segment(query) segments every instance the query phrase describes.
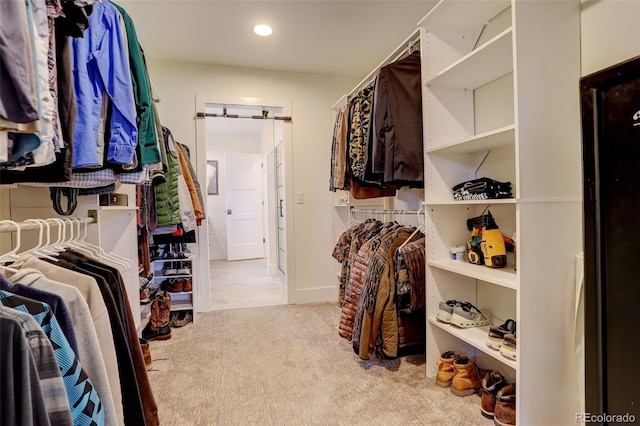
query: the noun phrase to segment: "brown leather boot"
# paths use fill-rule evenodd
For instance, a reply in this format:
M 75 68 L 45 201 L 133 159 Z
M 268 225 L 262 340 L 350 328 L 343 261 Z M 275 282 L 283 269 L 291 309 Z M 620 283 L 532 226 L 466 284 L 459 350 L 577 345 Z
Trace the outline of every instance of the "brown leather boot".
M 494 424 L 498 426 L 511 426 L 516 425 L 516 383 L 510 384 L 504 387 L 497 393 L 496 400 L 494 420 Z
M 450 387 L 452 383 L 452 380 L 456 373 L 455 368 L 454 370 L 453 366 L 454 361 L 460 357 L 452 351 L 447 351 L 442 353 L 440 359 L 437 363 L 438 367 L 438 370 L 436 378 L 436 384 L 441 387 Z
M 452 393 L 458 396 L 467 396 L 478 392 L 481 387 L 481 382 L 478 375 L 474 361 L 469 359 L 468 357 L 461 357 L 454 361 L 453 366 L 456 371 L 456 373 L 452 380 L 451 389 Z
M 143 360 L 144 358 L 145 365 L 149 366 L 152 362 L 152 360 L 150 352 L 149 344 L 147 340 L 140 338 L 139 340 L 143 355 Z
M 508 384 L 508 380 L 498 371 L 488 371 L 482 379 L 481 398 L 481 412 L 483 416 L 493 420 L 494 417 L 495 408 L 496 402 L 496 396 L 499 390 Z
M 142 332 L 142 338 L 148 341 L 157 340 L 166 340 L 171 338 L 171 330 L 169 322 L 171 303 L 171 297 L 169 292 L 165 291 L 159 291 L 156 295 L 151 304 L 151 317 L 149 322 Z

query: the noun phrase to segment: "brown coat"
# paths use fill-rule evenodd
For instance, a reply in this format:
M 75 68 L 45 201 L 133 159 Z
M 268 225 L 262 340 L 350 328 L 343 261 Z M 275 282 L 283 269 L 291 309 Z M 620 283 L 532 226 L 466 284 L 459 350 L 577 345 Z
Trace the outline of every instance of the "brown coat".
M 179 146 L 176 146 L 176 150 L 180 163 L 180 167 L 188 189 L 193 206 L 196 223 L 199 226 L 204 218 L 205 217 L 203 207 L 198 196 L 195 182 L 197 182 L 191 174 L 191 169 L 188 162 Z
M 380 331 L 382 338 L 382 351 L 385 356 L 395 358 L 398 352 L 398 320 L 395 299 L 395 277 L 393 256 L 398 247 L 410 236 L 411 230 L 401 227 L 386 243 L 381 244 L 376 254 L 377 259 L 384 264 L 379 280 L 374 311 L 364 309 L 360 335 L 359 356 L 363 359 L 370 359 L 376 345 L 376 341 Z

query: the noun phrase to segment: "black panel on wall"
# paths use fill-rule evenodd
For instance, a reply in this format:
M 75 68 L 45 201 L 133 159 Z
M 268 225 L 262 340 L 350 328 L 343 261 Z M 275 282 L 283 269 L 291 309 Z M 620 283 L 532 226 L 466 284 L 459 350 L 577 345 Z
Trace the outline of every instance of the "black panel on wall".
M 640 369 L 632 367 L 640 352 L 640 241 L 639 237 L 640 221 L 640 56 L 581 79 L 584 180 L 585 266 L 585 336 L 586 410 L 593 414 L 632 414 L 640 421 Z

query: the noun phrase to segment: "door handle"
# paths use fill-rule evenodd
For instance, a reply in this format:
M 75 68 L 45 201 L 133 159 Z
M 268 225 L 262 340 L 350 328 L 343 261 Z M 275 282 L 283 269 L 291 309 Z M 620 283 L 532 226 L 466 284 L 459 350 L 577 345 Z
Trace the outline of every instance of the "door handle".
M 232 210 L 231 209 L 227 209 L 227 215 L 231 215 L 232 214 Z
M 283 199 L 280 199 L 279 201 L 280 217 L 284 217 L 283 212 Z

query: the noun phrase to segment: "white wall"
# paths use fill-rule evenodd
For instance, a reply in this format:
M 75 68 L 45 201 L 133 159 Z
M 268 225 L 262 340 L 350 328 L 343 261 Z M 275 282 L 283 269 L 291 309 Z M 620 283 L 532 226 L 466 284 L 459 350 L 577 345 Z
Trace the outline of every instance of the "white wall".
M 220 99 L 244 97 L 254 97 L 262 99 L 286 99 L 291 101 L 293 144 L 293 192 L 304 192 L 305 204 L 296 204 L 294 211 L 294 230 L 295 246 L 295 299 L 289 302 L 298 303 L 337 299 L 334 259 L 330 256 L 334 245 L 333 228 L 332 194 L 328 189 L 332 127 L 330 107 L 339 97 L 353 88 L 360 78 L 278 72 L 196 64 L 150 62 L 149 67 L 150 75 L 162 99 L 158 106 L 159 115 L 164 126 L 170 128 L 177 141 L 187 144 L 195 154 L 195 94 L 206 95 L 206 102 L 216 103 Z
M 581 5 L 581 35 L 582 75 L 585 76 L 636 56 L 640 55 L 640 2 L 636 0 L 582 0 Z

